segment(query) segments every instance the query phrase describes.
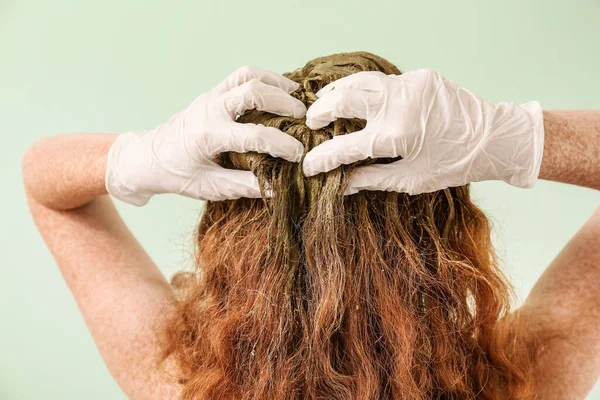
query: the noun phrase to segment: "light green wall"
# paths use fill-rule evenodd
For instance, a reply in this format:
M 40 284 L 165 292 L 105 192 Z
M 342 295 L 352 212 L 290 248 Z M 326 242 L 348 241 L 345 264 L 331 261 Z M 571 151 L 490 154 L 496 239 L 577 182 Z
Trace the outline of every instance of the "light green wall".
M 150 128 L 164 121 L 240 65 L 251 64 L 282 72 L 292 69 L 314 57 L 342 51 L 367 50 L 382 55 L 404 70 L 426 67 L 436 69 L 477 94 L 494 101 L 512 100 L 519 102 L 537 99 L 547 108 L 600 108 L 600 0 L 561 1 L 418 1 L 282 0 L 172 1 L 41 1 L 0 0 L 0 194 L 0 242 L 4 273 L 0 283 L 0 399 L 124 399 L 102 363 L 69 292 L 28 215 L 21 184 L 20 159 L 29 144 L 41 136 L 70 131 L 118 132 L 138 128 Z M 549 262 L 599 203 L 600 195 L 594 191 L 541 181 L 534 190 L 519 190 L 500 183 L 474 184 L 475 196 L 496 221 L 497 247 L 521 294 L 525 295 Z M 124 218 L 167 275 L 190 262 L 191 234 L 202 203 L 170 196 L 154 198 L 145 209 L 119 204 Z M 588 398 L 600 399 L 600 388 Z

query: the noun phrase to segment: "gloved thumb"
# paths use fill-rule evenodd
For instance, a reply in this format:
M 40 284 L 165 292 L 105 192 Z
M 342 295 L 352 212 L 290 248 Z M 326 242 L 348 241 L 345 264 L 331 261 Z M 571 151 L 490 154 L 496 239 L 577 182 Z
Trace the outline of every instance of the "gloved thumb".
M 358 192 L 362 190 L 406 192 L 410 194 L 417 194 L 416 189 L 418 186 L 418 175 L 411 171 L 409 162 L 405 160 L 400 160 L 393 163 L 387 164 L 374 164 L 365 166 L 357 167 L 351 176 L 347 187 L 345 191 L 345 195 L 350 195 Z

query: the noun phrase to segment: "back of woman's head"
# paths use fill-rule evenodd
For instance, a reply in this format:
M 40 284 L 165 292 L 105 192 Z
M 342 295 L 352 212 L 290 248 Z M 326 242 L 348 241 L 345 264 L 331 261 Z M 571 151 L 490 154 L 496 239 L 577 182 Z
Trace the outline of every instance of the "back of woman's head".
M 468 185 L 414 196 L 402 193 L 365 191 L 343 197 L 348 177 L 356 165 L 390 160 L 367 160 L 306 179 L 299 164 L 257 153 L 228 153 L 221 156 L 223 166 L 254 171 L 263 187 L 272 189 L 272 198 L 208 202 L 198 229 L 197 272 L 178 274 L 172 281 L 179 295 L 177 314 L 168 332 L 170 347 L 167 352 L 179 363 L 185 399 L 472 399 L 497 399 L 508 393 L 514 398 L 527 398 L 529 353 L 519 351 L 500 320 L 510 309 L 510 287 L 495 263 L 487 217 L 471 202 Z M 315 59 L 302 68 L 285 75 L 301 85 L 292 95 L 309 106 L 316 98 L 315 93 L 327 83 L 358 71 L 381 71 L 387 74 L 400 74 L 398 69 L 382 58 L 364 52 L 333 55 Z M 341 119 L 320 130 L 312 132 L 302 120 L 250 110 L 237 121 L 275 127 L 300 140 L 307 151 L 335 135 L 342 135 L 364 128 L 363 120 Z

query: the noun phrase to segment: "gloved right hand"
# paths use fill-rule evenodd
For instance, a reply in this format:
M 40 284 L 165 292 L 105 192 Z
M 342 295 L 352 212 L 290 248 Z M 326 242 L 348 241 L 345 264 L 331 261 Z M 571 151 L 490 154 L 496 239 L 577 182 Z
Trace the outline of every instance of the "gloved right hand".
M 304 152 L 302 143 L 277 129 L 254 124 L 243 124 L 235 122 L 236 117 L 253 108 L 280 115 L 301 118 L 305 115 L 306 107 L 302 102 L 288 95 L 299 87 L 297 83 L 279 74 L 252 67 L 242 67 L 213 89 L 197 98 L 187 109 L 175 115 L 166 123 L 150 131 L 129 132 L 119 135 L 109 151 L 105 183 L 109 194 L 123 201 L 139 206 L 146 204 L 153 194 L 174 193 L 201 200 L 221 200 L 245 197 L 256 198 L 261 196 L 257 178 L 251 171 L 231 170 L 223 168 L 213 160 L 221 152 L 262 152 L 294 162 L 299 162 Z
M 484 180 L 502 180 L 518 187 L 532 187 L 538 176 L 542 159 L 544 135 L 542 110 L 538 102 L 531 102 L 521 105 L 510 103 L 493 103 L 476 96 L 434 71 L 418 70 L 398 75 L 386 75 L 381 72 L 360 72 L 332 82 L 317 93 L 318 99 L 310 107 L 306 116 L 306 125 L 313 129 L 321 128 L 338 118 L 365 118 L 367 122 L 364 130 L 333 138 L 312 149 L 304 158 L 303 167 L 306 175 L 310 176 L 367 158 L 394 157 L 400 156 L 404 159 L 388 164 L 374 164 L 356 168 L 350 180 L 346 193 L 351 194 L 364 189 L 405 192 L 412 194 L 424 193 Z

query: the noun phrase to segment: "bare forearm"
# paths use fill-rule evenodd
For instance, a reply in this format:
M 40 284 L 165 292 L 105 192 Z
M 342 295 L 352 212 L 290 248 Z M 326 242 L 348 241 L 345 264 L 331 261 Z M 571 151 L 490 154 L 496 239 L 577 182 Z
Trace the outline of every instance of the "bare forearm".
M 544 111 L 544 124 L 545 134 L 544 153 L 540 173 L 540 179 L 549 180 L 578 185 L 600 190 L 600 110 L 592 110 L 588 111 Z
M 117 135 L 105 134 L 70 134 L 43 138 L 34 143 L 28 150 L 23 159 L 23 169 L 24 183 L 28 194 L 47 207 L 59 210 L 65 210 L 82 206 L 97 197 L 107 193 L 104 183 L 108 150 L 115 139 Z

